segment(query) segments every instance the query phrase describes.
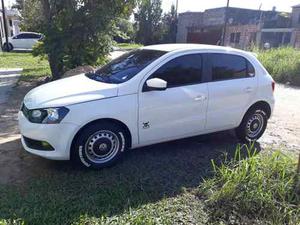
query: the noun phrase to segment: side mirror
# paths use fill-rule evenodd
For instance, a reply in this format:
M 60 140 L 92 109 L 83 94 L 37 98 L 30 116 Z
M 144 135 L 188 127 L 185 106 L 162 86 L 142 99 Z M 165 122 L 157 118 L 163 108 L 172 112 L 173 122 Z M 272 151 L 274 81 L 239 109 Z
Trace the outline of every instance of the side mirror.
M 162 91 L 167 89 L 167 82 L 161 79 L 157 78 L 154 78 L 150 79 L 146 81 L 147 89 L 149 91 Z

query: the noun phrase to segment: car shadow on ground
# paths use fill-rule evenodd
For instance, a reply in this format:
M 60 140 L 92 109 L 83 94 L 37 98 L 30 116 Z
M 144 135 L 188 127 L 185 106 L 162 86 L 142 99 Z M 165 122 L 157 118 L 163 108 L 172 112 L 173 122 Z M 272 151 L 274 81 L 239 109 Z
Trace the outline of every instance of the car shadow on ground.
M 61 223 L 59 214 L 64 212 L 68 219 L 67 223 L 77 220 L 83 214 L 96 217 L 103 215 L 114 215 L 119 214 L 130 208 L 134 209 L 148 203 L 153 203 L 165 198 L 173 197 L 179 194 L 184 190 L 198 187 L 204 179 L 212 176 L 211 160 L 221 161 L 226 154 L 228 159 L 233 157 L 239 141 L 229 131 L 206 135 L 159 144 L 128 151 L 122 161 L 115 166 L 97 171 L 82 169 L 75 167 L 69 162 L 55 162 L 31 156 L 20 149 L 17 157 L 22 157 L 23 164 L 15 172 L 25 176 L 30 176 L 26 182 L 22 181 L 22 188 L 11 185 L 5 191 L 1 191 L 0 197 L 6 204 L 0 212 L 0 218 L 22 218 L 30 224 L 45 221 L 55 224 Z M 260 143 L 255 143 L 256 152 L 260 152 Z M 68 210 L 69 204 L 76 205 L 76 207 Z M 245 149 L 241 157 L 248 157 Z M 14 144 L 20 147 L 19 140 L 15 140 Z M 56 216 L 49 216 L 49 210 Z M 14 192 L 14 198 L 10 199 L 12 192 Z M 31 211 L 23 210 L 29 207 Z M 6 148 L 1 144 L 0 149 Z M 62 211 L 57 209 L 62 207 Z M 17 202 L 19 206 L 15 207 Z

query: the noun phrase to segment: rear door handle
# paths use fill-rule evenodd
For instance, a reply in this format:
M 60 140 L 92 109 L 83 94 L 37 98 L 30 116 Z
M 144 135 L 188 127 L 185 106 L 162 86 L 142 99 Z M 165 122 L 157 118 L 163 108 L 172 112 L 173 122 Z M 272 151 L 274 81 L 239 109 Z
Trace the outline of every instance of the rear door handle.
M 253 88 L 249 87 L 248 86 L 245 90 L 245 92 L 249 93 L 253 92 Z

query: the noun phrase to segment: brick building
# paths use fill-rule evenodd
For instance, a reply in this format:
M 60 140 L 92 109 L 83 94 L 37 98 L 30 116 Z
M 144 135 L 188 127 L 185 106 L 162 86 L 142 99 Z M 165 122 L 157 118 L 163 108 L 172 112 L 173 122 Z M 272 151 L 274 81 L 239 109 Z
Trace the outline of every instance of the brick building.
M 266 11 L 246 9 L 229 7 L 227 13 L 228 26 L 226 30 L 225 45 L 243 49 L 247 48 L 254 44 L 261 47 L 266 43 L 268 43 L 273 47 L 277 47 L 283 45 L 289 45 L 300 48 L 300 5 L 295 5 L 293 9 L 292 13 L 285 13 L 276 11 L 275 8 L 271 11 Z M 226 12 L 226 8 L 209 9 L 202 12 L 188 12 L 179 14 L 178 20 L 177 43 L 189 43 L 220 44 L 222 37 Z

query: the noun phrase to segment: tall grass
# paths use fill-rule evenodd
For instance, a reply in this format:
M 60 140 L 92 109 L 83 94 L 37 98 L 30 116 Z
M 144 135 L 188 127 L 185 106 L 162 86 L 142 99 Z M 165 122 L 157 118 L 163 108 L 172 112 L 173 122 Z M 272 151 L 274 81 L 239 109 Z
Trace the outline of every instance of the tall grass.
M 214 224 L 276 224 L 280 225 L 285 224 L 296 225 L 300 224 L 300 213 L 299 190 L 297 190 L 297 179 L 296 165 L 296 161 L 289 157 L 278 151 L 271 154 L 257 154 L 248 148 L 248 152 L 249 158 L 241 160 L 241 148 L 238 148 L 234 159 L 218 165 L 213 162 L 215 177 L 205 181 L 199 190 L 199 194 L 207 200 L 207 206 L 210 216 L 210 222 Z
M 282 47 L 280 48 L 276 48 L 268 50 L 255 50 L 258 54 L 258 58 L 262 63 L 268 71 L 271 74 L 275 81 L 279 82 L 284 83 L 290 82 L 292 85 L 296 85 L 300 86 L 300 51 L 291 47 Z

